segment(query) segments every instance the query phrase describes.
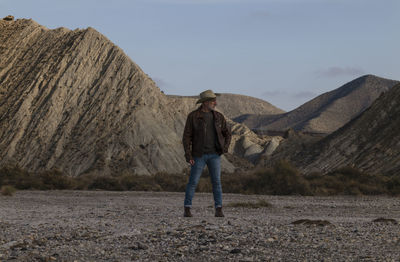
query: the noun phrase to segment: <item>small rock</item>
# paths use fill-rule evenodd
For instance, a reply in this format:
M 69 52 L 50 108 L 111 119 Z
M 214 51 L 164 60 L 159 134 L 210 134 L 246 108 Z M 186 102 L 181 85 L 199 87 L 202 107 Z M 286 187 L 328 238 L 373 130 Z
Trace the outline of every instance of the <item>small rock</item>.
M 136 244 L 128 248 L 135 250 L 147 250 L 148 248 L 145 244 L 138 242 Z
M 220 227 L 215 225 L 212 225 L 204 227 L 206 231 L 207 230 L 216 230 L 220 229 Z
M 231 250 L 230 253 L 232 254 L 236 254 L 241 253 L 241 249 L 237 248 L 235 248 Z
M 0 247 L 7 249 L 18 243 L 18 241 L 13 241 L 9 242 L 5 244 L 4 244 Z
M 293 222 L 290 224 L 299 225 L 312 225 L 323 226 L 332 225 L 329 221 L 325 220 L 315 220 L 305 219 L 301 219 Z
M 380 218 L 375 219 L 371 222 L 380 223 L 387 223 L 398 224 L 398 223 L 395 219 L 387 218 L 380 217 Z
M 209 249 L 209 247 L 207 246 L 200 246 L 199 250 L 202 251 L 210 250 Z

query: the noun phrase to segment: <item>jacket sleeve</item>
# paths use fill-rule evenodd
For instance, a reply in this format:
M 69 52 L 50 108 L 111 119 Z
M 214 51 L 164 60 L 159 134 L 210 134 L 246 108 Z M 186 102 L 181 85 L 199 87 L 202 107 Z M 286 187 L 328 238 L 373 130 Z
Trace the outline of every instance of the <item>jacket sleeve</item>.
M 228 151 L 231 140 L 231 132 L 230 128 L 227 124 L 225 118 L 223 118 L 221 132 L 224 137 L 225 140 L 224 143 L 223 153 L 227 153 Z
M 187 162 L 192 159 L 192 155 L 191 151 L 193 135 L 193 121 L 190 113 L 187 118 L 184 130 L 183 135 L 182 141 L 185 153 L 185 157 Z

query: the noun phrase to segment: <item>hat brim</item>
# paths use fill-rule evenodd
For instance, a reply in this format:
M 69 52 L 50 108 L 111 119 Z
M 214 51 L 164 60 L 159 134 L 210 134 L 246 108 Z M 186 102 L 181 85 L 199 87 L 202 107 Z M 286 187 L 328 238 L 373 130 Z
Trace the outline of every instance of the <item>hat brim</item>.
M 202 98 L 197 101 L 196 104 L 202 103 L 209 100 L 212 100 L 221 95 L 220 93 L 215 93 L 216 96 L 212 98 L 210 97 L 206 98 Z

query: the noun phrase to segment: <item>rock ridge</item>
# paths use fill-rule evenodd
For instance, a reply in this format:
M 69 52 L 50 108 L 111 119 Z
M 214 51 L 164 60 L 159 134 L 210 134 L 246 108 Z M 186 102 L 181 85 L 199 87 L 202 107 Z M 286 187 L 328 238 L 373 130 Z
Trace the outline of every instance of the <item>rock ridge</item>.
M 254 114 L 244 115 L 234 119 L 236 121 L 247 125 L 252 129 L 260 132 L 267 131 L 284 131 L 290 128 L 299 131 L 313 133 L 329 134 L 336 130 L 361 113 L 367 108 L 379 97 L 381 93 L 386 92 L 393 86 L 400 82 L 371 75 L 364 75 L 334 90 L 325 93 L 315 98 L 295 109 L 289 112 L 277 115 Z
M 14 163 L 31 171 L 58 169 L 67 174 L 73 176 L 89 173 L 100 175 L 114 175 L 124 173 L 151 174 L 159 172 L 180 173 L 187 169 L 181 142 L 182 133 L 188 111 L 193 105 L 184 105 L 162 93 L 153 80 L 117 46 L 93 28 L 71 30 L 64 28 L 48 29 L 32 20 L 18 19 L 14 21 L 0 20 L 0 165 Z M 260 138 L 249 130 L 246 134 L 233 133 L 235 137 L 252 136 L 251 140 L 263 145 L 270 141 L 268 137 Z M 234 172 L 235 168 L 234 164 L 223 158 L 224 171 Z M 231 146 L 230 153 L 235 154 L 236 141 Z
M 400 127 L 400 84 L 397 84 L 387 92 L 382 94 L 372 105 L 361 114 L 333 133 L 322 139 L 317 139 L 306 141 L 306 138 L 300 138 L 285 142 L 280 149 L 274 152 L 272 156 L 266 163 L 270 164 L 279 159 L 285 158 L 290 161 L 304 173 L 319 172 L 326 173 L 345 166 L 350 166 L 371 174 L 398 175 L 400 168 L 400 136 L 397 131 Z

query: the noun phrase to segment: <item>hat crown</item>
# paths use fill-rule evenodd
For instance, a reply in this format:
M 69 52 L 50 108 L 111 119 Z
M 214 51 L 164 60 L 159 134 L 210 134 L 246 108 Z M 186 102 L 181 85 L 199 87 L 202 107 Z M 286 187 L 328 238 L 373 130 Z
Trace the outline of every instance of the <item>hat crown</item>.
M 201 99 L 208 98 L 216 98 L 216 96 L 212 90 L 207 90 L 205 91 L 201 93 L 200 92 L 200 97 Z
M 211 90 L 207 90 L 200 93 L 200 98 L 197 102 L 197 104 L 200 103 L 204 102 L 208 100 L 214 99 L 218 96 Z

